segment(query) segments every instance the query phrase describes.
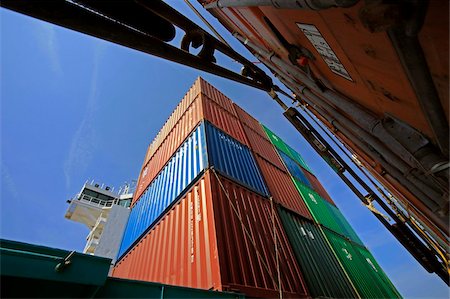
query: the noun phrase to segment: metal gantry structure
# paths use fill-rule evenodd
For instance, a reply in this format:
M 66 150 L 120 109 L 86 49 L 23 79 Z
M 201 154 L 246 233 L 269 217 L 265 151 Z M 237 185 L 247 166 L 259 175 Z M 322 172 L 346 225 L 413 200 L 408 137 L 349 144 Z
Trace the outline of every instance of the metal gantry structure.
M 130 48 L 217 75 L 267 92 L 282 108 L 283 114 L 319 155 L 332 166 L 337 174 L 366 206 L 372 207 L 375 201 L 379 207 L 370 209 L 373 214 L 402 244 L 429 273 L 434 272 L 449 284 L 448 250 L 448 124 L 445 116 L 439 109 L 437 92 L 431 87 L 429 70 L 423 66 L 424 55 L 418 43 L 417 35 L 423 25 L 426 8 L 422 1 L 406 1 L 411 12 L 406 21 L 389 27 L 388 33 L 396 49 L 437 140 L 435 146 L 423 135 L 393 118 L 380 120 L 353 103 L 348 97 L 335 91 L 313 76 L 310 67 L 298 63 L 299 59 L 312 57 L 308 50 L 289 43 L 270 21 L 266 20 L 267 25 L 274 33 L 279 42 L 289 53 L 289 63 L 258 45 L 239 33 L 233 33 L 294 95 L 288 94 L 274 84 L 270 76 L 234 50 L 220 38 L 216 38 L 161 0 L 109 1 L 79 0 L 32 1 L 22 0 L 3 0 L 0 5 L 5 8 Z M 383 189 L 390 187 L 376 182 L 372 177 L 363 177 L 358 169 L 362 164 L 350 164 L 343 157 L 346 151 L 353 152 L 351 147 L 339 149 L 329 143 L 321 126 L 310 122 L 316 116 L 332 134 L 328 139 L 339 137 L 338 142 L 348 140 L 377 161 L 386 173 L 395 179 L 426 206 L 419 215 L 409 213 Z M 211 2 L 204 7 L 208 9 L 242 6 L 273 6 L 280 8 L 311 10 L 320 10 L 338 6 L 347 7 L 355 5 L 358 1 L 326 1 L 314 0 L 292 1 L 199 1 Z M 219 65 L 215 57 L 218 51 L 243 66 L 240 74 Z M 360 10 L 368 27 L 374 26 L 374 6 Z M 169 43 L 175 39 L 177 28 L 184 32 L 179 48 Z M 303 108 L 290 107 L 281 100 L 278 93 L 288 97 L 295 105 Z M 190 48 L 200 49 L 197 54 L 191 53 Z M 354 116 L 351 121 L 345 114 Z M 375 31 L 380 29 L 370 27 Z

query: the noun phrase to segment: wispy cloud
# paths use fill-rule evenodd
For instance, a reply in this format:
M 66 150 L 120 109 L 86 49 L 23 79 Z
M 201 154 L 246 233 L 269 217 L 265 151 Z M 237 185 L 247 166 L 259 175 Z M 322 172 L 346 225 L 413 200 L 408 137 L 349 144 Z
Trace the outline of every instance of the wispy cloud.
M 75 174 L 80 174 L 84 172 L 93 158 L 96 145 L 96 134 L 93 122 L 96 109 L 96 103 L 98 95 L 97 83 L 98 79 L 99 66 L 100 58 L 102 50 L 102 46 L 97 46 L 95 50 L 91 80 L 90 92 L 89 92 L 87 105 L 85 114 L 79 126 L 72 139 L 68 155 L 64 163 L 64 173 L 66 181 L 66 187 L 69 188 L 71 183 L 71 176 Z
M 17 186 L 9 170 L 6 165 L 2 162 L 1 165 L 2 182 L 2 186 L 9 192 L 13 199 L 17 200 L 21 199 L 20 198 Z
M 62 71 L 58 49 L 58 43 L 55 28 L 55 26 L 51 24 L 43 22 L 39 22 L 36 27 L 36 36 L 38 43 L 40 47 L 47 55 L 49 60 L 49 64 L 52 69 L 55 73 L 60 74 Z

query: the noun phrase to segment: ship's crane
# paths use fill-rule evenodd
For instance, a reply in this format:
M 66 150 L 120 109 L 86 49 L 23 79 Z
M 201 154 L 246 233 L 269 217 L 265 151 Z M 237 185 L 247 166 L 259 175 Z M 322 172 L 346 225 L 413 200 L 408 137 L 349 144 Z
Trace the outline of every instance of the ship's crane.
M 270 76 L 234 50 L 221 38 L 216 38 L 161 0 L 112 1 L 78 0 L 2 0 L 2 7 L 143 52 L 189 66 L 266 91 L 282 108 L 283 114 L 373 214 L 405 247 L 427 271 L 435 273 L 449 284 L 449 242 L 448 207 L 449 153 L 448 96 L 448 65 L 444 66 L 446 72 L 438 69 L 439 60 L 432 55 L 448 57 L 448 1 L 422 1 L 408 0 L 393 2 L 386 1 L 330 0 L 241 0 L 198 1 L 211 13 L 269 69 L 291 92 L 286 92 L 274 83 Z M 243 66 L 240 74 L 219 65 L 215 57 L 218 51 Z M 180 47 L 170 44 L 176 37 L 176 27 L 184 32 Z M 393 86 L 387 75 L 399 74 L 399 86 Z M 424 41 L 433 44 L 435 52 L 423 47 Z M 403 108 L 408 117 L 402 118 L 395 114 Z M 445 43 L 436 42 L 436 30 Z M 191 47 L 199 49 L 198 55 L 190 53 Z M 279 98 L 279 93 L 288 99 L 289 105 Z M 344 155 L 352 155 L 352 165 Z M 396 62 L 389 71 L 389 61 Z M 255 21 L 250 27 L 248 17 Z

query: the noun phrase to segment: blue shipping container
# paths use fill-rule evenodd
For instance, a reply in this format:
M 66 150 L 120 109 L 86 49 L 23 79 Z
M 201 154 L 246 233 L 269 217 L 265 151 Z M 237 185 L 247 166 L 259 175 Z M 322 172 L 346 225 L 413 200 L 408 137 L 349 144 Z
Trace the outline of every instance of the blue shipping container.
M 305 185 L 309 187 L 311 189 L 313 189 L 309 181 L 304 174 L 301 168 L 296 162 L 283 152 L 281 150 L 277 149 L 278 153 L 282 159 L 286 167 L 292 176 L 299 180 Z
M 200 124 L 180 147 L 159 174 L 148 187 L 131 211 L 127 225 L 124 234 L 119 252 L 119 257 L 153 224 L 184 190 L 207 166 L 207 160 L 204 124 Z
M 286 145 L 286 146 L 288 150 L 294 159 L 299 161 L 300 165 L 312 174 L 313 174 L 312 170 L 310 168 L 306 163 L 302 156 L 295 150 L 287 144 Z
M 208 123 L 206 123 L 207 146 L 208 152 L 209 164 L 215 168 L 219 172 L 225 176 L 238 181 L 241 184 L 265 196 L 269 195 L 258 167 L 248 147 L 242 144 L 235 139 Z
M 267 190 L 255 161 L 248 148 L 206 121 L 204 121 L 197 127 L 176 152 L 154 180 L 150 184 L 132 209 L 124 234 L 118 256 L 121 257 L 142 235 L 181 196 L 194 181 L 208 166 L 212 166 L 223 175 L 232 179 L 265 196 L 268 194 Z

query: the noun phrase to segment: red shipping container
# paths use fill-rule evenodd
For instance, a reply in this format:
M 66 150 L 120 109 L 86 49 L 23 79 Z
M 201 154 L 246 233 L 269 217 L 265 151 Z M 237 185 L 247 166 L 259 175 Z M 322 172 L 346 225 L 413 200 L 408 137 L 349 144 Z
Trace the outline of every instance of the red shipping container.
M 278 251 L 281 290 L 283 290 L 283 297 L 293 297 L 297 298 L 306 296 L 306 287 L 298 265 L 277 213 L 275 203 L 271 204 L 270 201 L 229 180 L 217 175 L 218 179 L 211 173 L 211 179 L 217 242 L 218 242 L 220 268 L 223 290 L 236 290 L 242 292 L 251 297 L 279 297 L 278 289 L 277 266 L 275 250 L 274 229 L 276 233 L 276 243 Z
M 177 124 L 179 120 L 191 104 L 201 92 L 201 78 L 198 78 L 194 83 L 178 105 L 177 106 L 167 120 L 161 129 L 155 137 L 149 146 L 148 151 L 146 155 L 146 160 L 144 161 L 144 165 L 147 163 L 159 147 L 164 141 L 169 133 L 172 131 L 173 127 Z
M 225 290 L 242 292 L 251 297 L 278 297 L 278 288 L 280 284 L 284 297 L 307 297 L 306 290 L 301 273 L 282 227 L 280 220 L 268 200 L 226 179 L 208 171 L 186 194 L 133 249 L 124 256 L 114 267 L 113 276 L 123 278 L 150 281 L 206 289 Z M 277 238 L 279 269 L 277 266 L 275 253 L 274 228 Z M 278 268 L 281 278 L 278 283 Z
M 334 205 L 336 205 L 328 193 L 318 179 L 312 174 L 306 170 L 302 169 L 304 171 L 303 172 L 310 183 L 313 189 L 323 198 L 330 203 Z
M 211 100 L 209 97 L 202 94 L 203 114 L 204 118 L 206 119 L 223 131 L 227 133 L 240 142 L 248 146 L 250 146 L 247 140 L 246 135 L 238 118 L 233 114 L 221 106 L 216 102 Z
M 246 125 L 242 123 L 242 126 L 247 137 L 247 139 L 250 145 L 251 150 L 258 154 L 273 164 L 281 169 L 284 169 L 284 165 L 274 147 L 272 143 L 267 139 L 263 137 Z
M 238 117 L 241 122 L 249 127 L 258 134 L 262 137 L 269 141 L 270 141 L 267 136 L 260 123 L 254 118 L 239 106 L 235 103 L 234 102 L 234 107 L 236 111 Z
M 283 170 L 277 167 L 257 154 L 256 153 L 255 158 L 265 181 L 270 194 L 276 202 L 288 209 L 308 219 L 312 219 L 312 217 L 300 194 L 296 188 L 290 176 L 285 169 Z
M 143 168 L 140 175 L 133 200 L 133 204 L 136 202 L 151 182 L 162 169 L 183 142 L 202 119 L 206 119 L 223 131 L 227 133 L 245 145 L 249 146 L 245 133 L 237 117 L 232 114 L 203 94 L 200 94 L 191 104 L 173 127 L 171 132 L 168 133 L 165 139 L 160 145 L 148 162 Z
M 226 110 L 236 117 L 237 117 L 236 111 L 235 111 L 233 103 L 229 98 L 222 93 L 216 88 L 200 77 L 198 79 L 200 83 L 201 93 L 205 95 Z

